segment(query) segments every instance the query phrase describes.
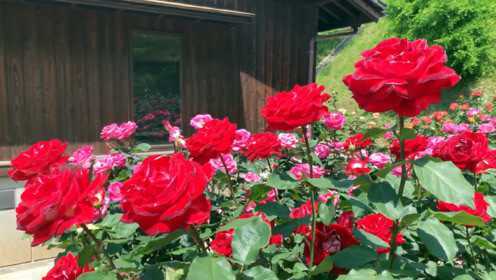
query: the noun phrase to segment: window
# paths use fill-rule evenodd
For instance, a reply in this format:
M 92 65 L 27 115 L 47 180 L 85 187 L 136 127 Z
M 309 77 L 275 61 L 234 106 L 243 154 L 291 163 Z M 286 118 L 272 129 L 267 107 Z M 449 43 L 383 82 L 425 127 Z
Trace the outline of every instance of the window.
M 162 144 L 166 143 L 168 135 L 163 126 L 162 122 L 167 121 L 176 126 L 180 126 L 181 122 L 180 116 L 181 100 L 181 76 L 182 46 L 181 37 L 172 35 L 154 33 L 138 32 L 133 34 L 132 45 L 133 81 L 134 103 L 134 118 L 138 126 L 136 137 L 137 142 L 145 142 L 151 144 Z

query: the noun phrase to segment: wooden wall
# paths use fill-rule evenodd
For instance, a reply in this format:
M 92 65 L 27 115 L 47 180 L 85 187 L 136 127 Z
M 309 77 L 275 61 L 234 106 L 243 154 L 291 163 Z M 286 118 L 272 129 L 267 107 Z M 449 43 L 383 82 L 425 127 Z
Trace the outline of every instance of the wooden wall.
M 73 143 L 92 143 L 98 141 L 98 133 L 103 124 L 131 119 L 133 115 L 131 69 L 129 53 L 130 37 L 134 30 L 143 30 L 184 34 L 183 101 L 182 116 L 185 128 L 190 117 L 197 113 L 208 112 L 220 117 L 227 115 L 240 126 L 253 130 L 261 130 L 265 126 L 259 115 L 259 109 L 267 97 L 277 91 L 287 89 L 298 83 L 308 83 L 311 50 L 311 40 L 317 29 L 317 9 L 297 0 L 181 0 L 180 2 L 206 5 L 252 12 L 257 14 L 255 23 L 239 25 L 209 22 L 194 19 L 55 4 L 19 3 L 15 1 L 0 1 L 0 160 L 9 158 L 27 145 L 39 140 L 57 137 Z

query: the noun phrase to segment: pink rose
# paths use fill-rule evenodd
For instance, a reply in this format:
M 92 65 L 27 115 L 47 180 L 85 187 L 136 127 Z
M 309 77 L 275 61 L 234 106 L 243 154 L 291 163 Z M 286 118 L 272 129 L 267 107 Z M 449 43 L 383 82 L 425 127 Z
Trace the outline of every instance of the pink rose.
M 121 187 L 122 189 L 123 183 L 121 182 L 112 182 L 108 187 L 109 198 L 111 202 L 118 202 L 122 200 Z
M 211 115 L 207 114 L 197 114 L 190 120 L 190 124 L 193 128 L 198 129 L 203 128 L 205 124 L 213 119 Z
M 69 159 L 69 162 L 73 164 L 81 167 L 86 169 L 91 167 L 92 161 L 94 159 L 93 154 L 93 147 L 90 145 L 86 145 L 81 147 L 75 151 L 73 153 Z
M 322 120 L 325 126 L 330 129 L 335 130 L 339 130 L 343 128 L 345 124 L 346 120 L 345 116 L 340 112 L 331 112 L 328 114 L 324 115 L 323 119 Z
M 313 176 L 310 175 L 310 165 L 307 163 L 300 163 L 302 164 L 297 164 L 293 167 L 290 169 L 290 173 L 297 179 L 295 180 L 300 180 L 306 177 L 307 178 L 319 178 L 323 176 L 325 172 L 325 171 L 322 167 L 314 165 L 312 169 L 313 169 Z
M 294 134 L 290 133 L 282 133 L 278 135 L 278 138 L 281 144 L 282 148 L 289 149 L 291 149 L 296 148 L 296 147 L 298 143 L 298 139 Z
M 261 178 L 257 173 L 253 172 L 247 172 L 246 174 L 242 174 L 241 176 L 246 182 L 251 183 L 255 183 L 260 181 L 261 179 Z
M 233 174 L 237 172 L 237 164 L 235 160 L 234 159 L 232 154 L 224 154 L 223 153 L 222 158 L 227 167 L 229 174 Z M 214 159 L 211 159 L 209 162 L 212 167 L 216 170 L 218 170 L 224 173 L 226 173 L 226 169 L 220 157 Z
M 170 122 L 168 121 L 163 121 L 163 125 L 165 129 L 168 133 L 169 135 L 168 139 L 169 143 L 174 143 L 180 147 L 184 147 L 185 145 L 185 140 L 181 132 L 180 128 L 176 126 L 172 126 Z
M 487 134 L 492 133 L 496 131 L 496 127 L 491 123 L 484 123 L 486 124 L 481 124 L 479 127 L 479 132 L 482 133 Z
M 469 108 L 466 113 L 467 117 L 473 117 L 477 116 L 480 112 L 480 110 L 476 108 L 472 108 L 474 107 L 470 108 Z
M 124 167 L 126 164 L 126 157 L 123 155 L 119 153 L 115 153 L 113 154 L 105 155 L 100 159 L 96 160 L 95 164 L 93 166 L 94 172 L 97 174 L 103 173 L 113 169 L 113 168 Z
M 245 148 L 246 148 L 249 138 L 250 140 L 251 134 L 248 130 L 244 129 L 237 129 L 235 133 L 235 139 L 234 141 L 232 150 L 236 152 L 238 152 Z
M 444 133 L 451 134 L 456 134 L 471 130 L 469 125 L 465 123 L 459 124 L 457 124 L 449 122 L 445 122 L 443 125 L 442 130 Z
M 391 158 L 389 155 L 382 153 L 378 153 L 380 152 L 376 153 L 372 153 L 369 157 L 369 162 L 376 167 L 380 169 L 384 168 L 387 164 L 391 162 Z
M 324 159 L 330 156 L 331 151 L 330 147 L 326 144 L 325 144 L 320 143 L 315 146 L 315 150 L 314 151 L 318 158 L 319 157 L 320 159 Z
M 135 132 L 137 128 L 137 124 L 135 122 L 129 121 L 118 125 L 120 124 L 113 123 L 104 127 L 102 130 L 100 134 L 101 139 L 105 141 L 118 140 L 125 140 L 131 137 Z

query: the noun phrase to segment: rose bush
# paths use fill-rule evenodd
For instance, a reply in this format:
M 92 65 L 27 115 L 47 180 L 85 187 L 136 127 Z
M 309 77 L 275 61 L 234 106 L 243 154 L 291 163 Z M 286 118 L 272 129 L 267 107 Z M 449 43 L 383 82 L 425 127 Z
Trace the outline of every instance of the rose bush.
M 14 180 L 27 180 L 17 211 L 18 228 L 33 237 L 33 246 L 43 243 L 63 250 L 46 279 L 182 279 L 193 280 L 282 279 L 493 279 L 496 274 L 496 153 L 495 149 L 496 117 L 492 106 L 485 106 L 481 92 L 460 98 L 448 111 L 426 112 L 427 106 L 439 100 L 440 90 L 455 84 L 460 77 L 444 65 L 446 58 L 441 47 L 428 47 L 425 42 L 390 39 L 364 54 L 354 73 L 344 79 L 362 108 L 373 113 L 367 126 L 364 118 L 341 110 L 329 111 L 326 103 L 330 97 L 320 85 L 299 86 L 269 98 L 261 113 L 270 132 L 252 133 L 224 119 L 217 119 L 207 114 L 195 116 L 190 123 L 196 131 L 189 137 L 182 135 L 180 128 L 164 122 L 174 154 L 143 156 L 151 147 L 144 143 L 134 143 L 131 133 L 137 129 L 133 123 L 110 124 L 101 133 L 109 148 L 108 155 L 94 156 L 91 147 L 82 147 L 69 156 L 65 154 L 66 144 L 58 140 L 37 143 L 14 159 L 10 174 Z M 387 116 L 376 112 L 390 111 Z

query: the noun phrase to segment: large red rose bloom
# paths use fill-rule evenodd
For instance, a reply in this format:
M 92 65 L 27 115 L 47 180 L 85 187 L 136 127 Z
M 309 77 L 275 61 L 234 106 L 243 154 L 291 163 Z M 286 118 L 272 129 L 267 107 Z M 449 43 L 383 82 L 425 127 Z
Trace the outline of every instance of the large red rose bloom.
M 440 201 L 436 204 L 439 211 L 446 212 L 454 212 L 463 211 L 471 215 L 477 216 L 481 218 L 485 223 L 489 222 L 491 220 L 491 216 L 489 216 L 487 212 L 489 205 L 485 200 L 483 193 L 475 192 L 474 195 L 474 200 L 475 210 L 469 207 L 464 205 L 458 205 L 446 202 Z
M 211 205 L 204 192 L 211 176 L 210 166 L 204 167 L 193 161 L 185 159 L 182 154 L 177 153 L 169 156 L 163 156 L 157 155 L 146 158 L 130 179 L 126 181 L 121 189 L 122 196 L 121 207 L 124 213 L 121 221 L 129 223 L 137 222 L 145 233 L 149 235 L 172 232 L 178 229 L 185 229 L 191 225 L 203 224 L 209 220 Z
M 68 158 L 64 154 L 67 144 L 57 139 L 39 142 L 33 145 L 19 155 L 11 161 L 12 167 L 8 172 L 8 175 L 15 181 L 27 180 L 36 176 L 50 171 L 51 167 L 56 166 L 65 162 Z
M 83 224 L 91 223 L 100 216 L 100 212 L 95 206 L 101 202 L 102 196 L 104 189 L 103 187 L 107 180 L 107 175 L 97 175 L 93 181 L 90 181 L 89 170 L 83 170 L 73 171 L 67 170 L 65 171 L 60 171 L 47 175 L 43 175 L 30 180 L 21 196 L 21 201 L 16 210 L 17 225 L 18 229 L 27 233 L 33 235 L 32 245 L 35 246 L 44 242 L 55 236 L 60 236 L 67 230 L 73 226 L 77 226 Z
M 409 41 L 406 39 L 392 38 L 383 41 L 373 48 L 362 53 L 362 59 L 355 64 L 355 72 L 344 77 L 343 81 L 351 91 L 354 98 L 362 109 L 369 112 L 378 112 L 393 111 L 402 116 L 410 117 L 415 116 L 432 104 L 440 101 L 442 89 L 456 86 L 460 78 L 454 70 L 446 66 L 447 56 L 443 48 L 436 45 L 429 47 L 426 40 Z
M 251 161 L 258 159 L 264 159 L 274 155 L 280 155 L 282 147 L 280 142 L 276 134 L 270 133 L 259 133 L 251 136 L 247 143 L 246 149 L 243 151 L 243 155 L 244 155 Z
M 488 140 L 485 134 L 467 131 L 451 137 L 444 142 L 438 144 L 434 147 L 433 156 L 446 161 L 452 161 L 455 165 L 461 169 L 468 170 L 476 173 L 478 163 L 484 160 L 489 153 Z
M 59 258 L 56 262 L 54 266 L 46 275 L 42 280 L 75 280 L 82 274 L 86 272 L 93 271 L 88 266 L 81 268 L 78 264 L 78 258 L 74 256 L 70 253 L 64 256 Z
M 387 217 L 381 214 L 372 214 L 365 216 L 356 221 L 356 227 L 368 233 L 372 234 L 376 236 L 385 242 L 389 244 L 391 242 L 393 223 L 393 221 Z M 405 243 L 405 239 L 403 237 L 401 233 L 398 233 L 396 240 L 396 244 L 399 245 Z M 389 252 L 390 248 L 378 248 L 377 251 L 380 254 Z
M 222 154 L 230 153 L 234 141 L 236 136 L 236 125 L 232 123 L 226 118 L 222 120 L 215 119 L 207 122 L 204 126 L 196 131 L 186 142 L 186 146 L 192 158 L 196 161 L 203 164 L 207 162 L 211 159 L 217 158 Z
M 428 143 L 428 138 L 424 136 L 420 135 L 419 135 L 415 137 L 417 138 L 411 139 L 406 139 L 405 142 L 405 157 L 409 159 L 412 159 L 421 152 L 425 151 L 427 149 Z M 390 147 L 390 151 L 398 160 L 400 157 L 400 143 L 399 139 L 394 139 Z
M 325 88 L 314 83 L 304 86 L 296 86 L 291 90 L 287 92 L 280 92 L 273 96 L 268 97 L 267 101 L 261 112 L 267 123 L 268 129 L 273 130 L 291 131 L 299 127 L 313 123 L 320 120 L 329 111 L 325 103 L 331 98 L 327 93 L 323 93 Z

